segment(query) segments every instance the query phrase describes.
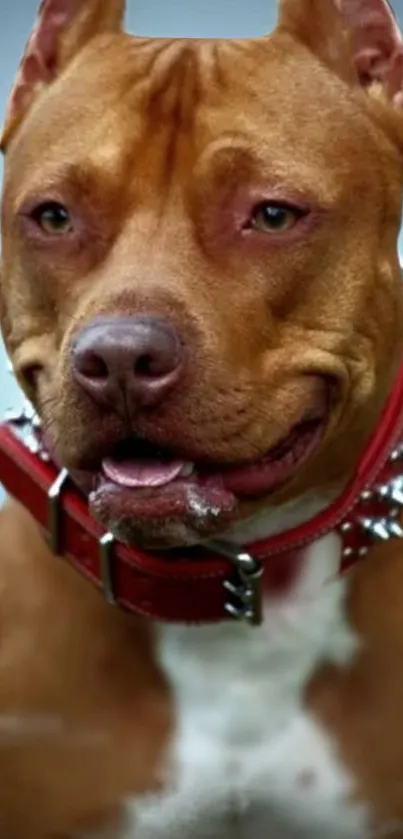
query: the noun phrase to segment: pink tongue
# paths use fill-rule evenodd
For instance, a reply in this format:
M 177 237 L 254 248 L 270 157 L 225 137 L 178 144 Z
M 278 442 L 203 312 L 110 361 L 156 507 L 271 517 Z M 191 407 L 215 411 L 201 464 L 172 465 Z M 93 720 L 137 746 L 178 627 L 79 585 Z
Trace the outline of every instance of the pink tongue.
M 164 463 L 163 461 L 149 459 L 145 460 L 129 460 L 119 461 L 108 458 L 103 460 L 102 465 L 103 471 L 106 476 L 115 483 L 121 486 L 129 488 L 148 487 L 157 487 L 167 485 L 180 475 L 185 465 L 185 461 L 172 461 Z

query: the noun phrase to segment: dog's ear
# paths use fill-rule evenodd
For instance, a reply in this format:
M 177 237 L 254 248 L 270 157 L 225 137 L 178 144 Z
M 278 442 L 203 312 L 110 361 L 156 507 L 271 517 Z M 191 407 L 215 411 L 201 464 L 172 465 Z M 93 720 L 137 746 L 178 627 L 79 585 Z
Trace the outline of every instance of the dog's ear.
M 9 98 L 3 130 L 0 140 L 0 149 L 4 151 L 10 137 L 43 89 L 50 85 L 80 50 L 91 40 L 99 34 L 118 32 L 122 29 L 125 7 L 125 0 L 42 0 L 36 23 L 29 39 L 13 86 Z
M 386 95 L 398 105 L 402 105 L 403 97 L 403 38 L 390 5 L 386 0 L 337 0 L 342 15 L 351 33 L 351 43 L 354 66 L 359 83 L 366 87 L 376 83 L 384 88 Z
M 289 32 L 325 63 L 329 65 L 340 75 L 348 80 L 353 79 L 354 72 L 351 59 L 350 45 L 346 25 L 340 10 L 338 0 L 279 0 L 278 28 Z
M 388 0 L 280 0 L 279 26 L 290 31 L 313 52 L 330 66 L 340 75 L 351 82 L 367 88 L 375 84 L 383 89 L 385 95 L 399 105 L 403 104 L 403 39 Z

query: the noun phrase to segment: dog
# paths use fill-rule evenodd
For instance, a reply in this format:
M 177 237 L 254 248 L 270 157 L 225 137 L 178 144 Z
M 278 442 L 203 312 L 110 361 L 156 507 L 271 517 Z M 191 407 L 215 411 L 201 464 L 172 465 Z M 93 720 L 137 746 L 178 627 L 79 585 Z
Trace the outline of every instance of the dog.
M 0 477 L 11 494 L 0 515 L 0 836 L 5 839 L 70 839 L 89 836 L 122 839 L 225 839 L 229 837 L 295 839 L 403 838 L 403 678 L 402 417 L 403 289 L 397 248 L 403 188 L 403 40 L 387 0 L 280 0 L 275 32 L 254 40 L 160 40 L 129 36 L 123 30 L 124 0 L 44 0 L 9 98 L 1 142 L 5 158 L 2 209 L 1 322 L 5 344 L 17 379 L 39 419 L 1 426 Z

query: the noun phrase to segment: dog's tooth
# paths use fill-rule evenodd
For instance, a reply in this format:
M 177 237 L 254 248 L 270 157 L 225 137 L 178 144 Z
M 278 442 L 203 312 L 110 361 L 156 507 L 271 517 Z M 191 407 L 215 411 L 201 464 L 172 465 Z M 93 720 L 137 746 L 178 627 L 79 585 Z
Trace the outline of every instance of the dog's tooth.
M 195 469 L 195 464 L 190 462 L 184 464 L 180 473 L 181 477 L 190 477 L 193 473 Z

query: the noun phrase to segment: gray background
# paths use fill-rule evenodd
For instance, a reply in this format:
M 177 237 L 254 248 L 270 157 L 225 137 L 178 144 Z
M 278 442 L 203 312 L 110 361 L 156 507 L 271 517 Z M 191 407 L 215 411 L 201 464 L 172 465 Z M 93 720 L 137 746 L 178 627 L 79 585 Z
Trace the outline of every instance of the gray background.
M 128 0 L 127 29 L 139 35 L 191 37 L 253 37 L 271 30 L 274 26 L 276 14 L 276 0 L 191 0 L 143 0 Z M 3 4 L 2 23 L 0 30 L 0 110 L 3 115 L 9 90 L 25 44 L 34 20 L 39 0 L 13 0 L 8 4 Z M 5 354 L 0 343 L 0 418 L 6 408 L 22 400 L 11 377 L 7 371 Z M 403 28 L 403 0 L 393 0 L 392 5 Z

